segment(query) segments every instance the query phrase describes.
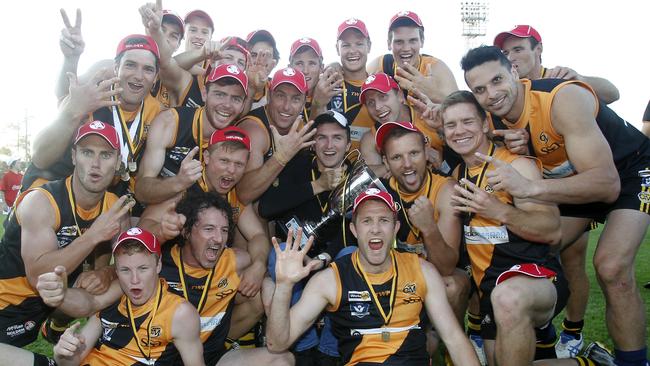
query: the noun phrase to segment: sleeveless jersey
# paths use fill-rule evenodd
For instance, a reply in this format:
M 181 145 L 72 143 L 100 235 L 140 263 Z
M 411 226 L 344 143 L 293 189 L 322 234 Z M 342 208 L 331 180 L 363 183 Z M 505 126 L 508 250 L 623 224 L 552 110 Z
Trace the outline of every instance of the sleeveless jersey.
M 0 309 L 0 317 L 6 317 L 20 319 L 31 313 L 41 312 L 46 314 L 54 310 L 45 305 L 34 288 L 30 284 L 26 276 L 25 266 L 21 254 L 21 225 L 16 216 L 14 211 L 8 219 L 8 224 L 0 245 Z M 74 198 L 72 193 L 71 184 L 72 176 L 67 179 L 49 182 L 40 187 L 31 189 L 41 192 L 48 198 L 56 216 L 54 229 L 58 248 L 64 248 L 85 232 L 100 214 L 110 209 L 117 199 L 114 194 L 106 192 L 95 211 L 86 216 L 79 214 L 79 208 L 75 211 L 73 207 Z M 68 269 L 68 283 L 71 287 L 82 270 L 82 265 L 75 269 Z M 16 210 L 29 191 L 19 195 L 15 205 Z
M 425 321 L 424 302 L 427 292 L 426 283 L 422 274 L 418 256 L 410 253 L 399 253 L 391 249 L 392 271 L 377 275 L 367 275 L 372 286 L 368 285 L 359 264 L 358 251 L 338 259 L 331 264 L 336 277 L 337 295 L 336 304 L 327 308 L 331 319 L 333 332 L 338 340 L 339 351 L 346 365 L 365 364 L 402 365 L 428 365 L 429 361 L 425 348 Z
M 464 239 L 471 264 L 473 278 L 482 296 L 488 295 L 495 286 L 497 277 L 503 272 L 509 269 L 514 265 L 525 263 L 534 263 L 542 265 L 559 273 L 559 263 L 556 257 L 551 253 L 549 245 L 531 242 L 521 238 L 507 228 L 503 223 L 472 214 L 465 217 L 464 232 Z M 489 193 L 494 195 L 503 203 L 513 205 L 513 198 L 506 191 L 494 191 L 485 178 L 486 172 L 496 169 L 492 164 L 484 163 L 479 166 L 469 167 L 463 162 L 459 167 L 459 178 L 467 179 Z M 522 156 L 510 153 L 507 149 L 491 145 L 489 154 L 502 161 L 509 163 Z
M 152 298 L 145 304 L 133 310 L 133 319 L 136 329 L 137 339 L 134 339 L 134 333 L 126 303 L 130 300 L 123 294 L 120 300 L 95 315 L 100 321 L 103 330 L 95 346 L 83 361 L 81 365 L 172 365 L 179 356 L 177 349 L 174 347 L 171 333 L 173 317 L 179 305 L 185 301 L 182 297 L 176 295 L 168 288 L 164 279 L 160 279 L 157 290 Z
M 202 91 L 205 90 L 205 75 L 192 75 L 191 81 L 184 90 L 181 95 L 178 96 L 178 106 L 196 108 L 201 107 L 205 105 L 202 95 Z
M 526 79 L 521 79 L 524 86 L 525 100 L 524 109 L 518 121 L 512 124 L 499 117 L 490 115 L 491 129 L 523 128 L 527 130 L 530 136 L 528 147 L 532 155 L 540 159 L 544 167 L 544 178 L 560 178 L 569 176 L 576 173 L 567 156 L 564 139 L 553 127 L 551 121 L 551 107 L 553 99 L 558 91 L 564 86 L 570 84 L 575 84 L 587 89 L 596 97 L 595 92 L 586 84 L 575 80 L 567 81 L 560 79 L 543 79 L 531 81 Z M 597 102 L 597 109 L 594 113 L 597 124 L 607 141 L 612 151 L 615 165 L 619 171 L 632 161 L 632 158 L 647 150 L 649 145 L 648 139 L 639 131 L 620 117 L 605 104 Z
M 333 97 L 328 104 L 328 110 L 335 110 L 345 115 L 350 127 L 350 135 L 352 144 L 351 149 L 359 149 L 361 137 L 368 132 L 374 123 L 368 112 L 366 107 L 360 103 L 359 96 L 360 98 L 361 87 L 365 80 L 358 81 L 348 80 L 344 80 L 341 94 Z
M 200 338 L 204 346 L 204 353 L 206 360 L 211 359 L 207 354 L 218 355 L 224 351 L 224 343 L 229 330 L 234 301 L 240 279 L 236 272 L 236 261 L 235 254 L 231 249 L 225 248 L 214 269 L 214 270 L 192 267 L 182 264 L 181 257 L 181 247 L 175 245 L 163 248 L 161 277 L 165 278 L 171 290 L 180 296 L 184 297 L 199 310 L 201 329 Z
M 195 108 L 185 107 L 177 107 L 170 110 L 174 113 L 176 123 L 176 127 L 172 143 L 173 147 L 165 149 L 165 160 L 160 175 L 162 177 L 168 177 L 175 176 L 180 171 L 181 163 L 186 156 L 194 147 L 199 146 L 198 142 L 203 133 L 203 123 L 202 119 L 204 107 Z M 203 152 L 208 146 L 208 142 L 204 141 L 200 146 L 199 152 L 197 154 L 200 162 L 203 162 Z
M 168 108 L 172 107 L 171 102 L 169 96 L 169 92 L 167 88 L 162 84 L 160 77 L 158 77 L 151 90 L 151 95 L 157 100 L 164 106 Z
M 436 205 L 437 196 L 442 187 L 451 179 L 444 177 L 427 170 L 423 183 L 418 192 L 412 193 L 401 192 L 399 188 L 397 180 L 393 177 L 390 178 L 387 185 L 388 192 L 392 195 L 395 202 L 399 202 L 398 218 L 401 224 L 397 236 L 397 248 L 409 252 L 426 255 L 425 248 L 422 238 L 419 236 L 420 230 L 411 225 L 407 212 L 418 197 L 423 196 L 427 197 L 435 209 Z M 434 221 L 438 221 L 439 214 L 438 210 L 434 210 Z
M 270 80 L 268 80 L 265 84 L 265 85 L 264 89 L 260 92 L 256 93 L 254 97 L 253 98 L 253 102 L 251 106 L 251 110 L 253 110 L 266 105 L 267 103 L 268 105 L 268 98 L 270 91 Z

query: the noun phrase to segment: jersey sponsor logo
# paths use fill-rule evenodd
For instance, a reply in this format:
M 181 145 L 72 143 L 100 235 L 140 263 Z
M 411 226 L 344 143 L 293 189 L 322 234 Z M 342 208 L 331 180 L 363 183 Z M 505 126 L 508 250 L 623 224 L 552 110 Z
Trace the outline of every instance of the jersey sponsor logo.
M 539 136 L 539 140 L 545 145 L 540 148 L 540 151 L 544 153 L 545 154 L 549 154 L 558 149 L 562 146 L 556 142 L 551 142 L 553 143 L 549 144 L 550 141 L 548 137 L 545 132 L 541 132 Z
M 16 324 L 8 327 L 7 327 L 5 332 L 8 337 L 16 337 L 24 334 L 27 332 L 26 325 L 27 324 Z
M 492 244 L 492 245 L 508 243 L 510 241 L 506 226 L 497 226 L 479 227 L 464 225 L 464 233 L 466 241 L 466 244 Z
M 404 298 L 403 303 L 406 304 L 422 303 L 422 299 L 420 296 L 416 295 L 412 296 L 410 296 L 406 298 Z
M 170 160 L 177 161 L 177 162 L 182 161 L 191 150 L 191 148 L 190 147 L 180 146 L 176 146 L 172 149 L 171 149 L 167 155 Z
M 201 317 L 200 320 L 200 331 L 203 332 L 211 332 L 215 329 L 220 325 L 222 320 L 226 313 L 225 312 L 221 312 L 211 317 Z
M 363 301 L 367 302 L 371 301 L 371 299 L 369 291 L 348 291 L 348 301 L 352 302 L 353 301 Z
M 370 128 L 364 127 L 354 126 L 350 126 L 350 130 L 351 136 L 352 141 L 360 141 L 362 136 L 367 132 L 370 131 Z
M 368 315 L 369 315 L 369 310 L 370 304 L 368 303 L 356 302 L 358 303 L 351 303 L 350 306 L 351 315 L 360 318 L 362 318 Z
M 488 193 L 493 193 L 494 191 L 493 187 L 489 184 L 488 183 L 485 187 L 485 191 Z
M 650 203 L 650 193 L 646 192 L 642 192 L 638 193 L 638 198 L 641 202 L 646 204 Z
M 639 177 L 641 177 L 641 187 L 650 187 L 650 169 L 642 169 L 644 170 L 639 170 L 638 173 Z
M 220 279 L 217 286 L 219 288 L 223 288 L 227 286 L 228 285 L 228 281 L 227 277 L 223 277 L 225 278 Z
M 60 228 L 56 235 L 58 244 L 58 248 L 62 248 L 70 244 L 73 240 L 77 238 L 80 234 L 77 230 L 76 224 L 71 226 L 64 226 Z
M 147 338 L 144 337 L 140 339 L 140 343 L 142 346 L 143 347 L 159 347 L 162 345 L 162 341 L 158 340 L 154 340 L 149 338 Z
M 118 327 L 119 323 L 109 321 L 105 318 L 101 318 L 100 321 L 103 331 L 102 335 L 102 339 L 106 341 L 110 341 L 114 332 Z
M 233 289 L 226 289 L 226 290 L 219 292 L 214 296 L 219 300 L 221 300 L 234 293 L 236 291 Z
M 168 286 L 169 287 L 173 290 L 177 292 L 182 292 L 183 287 L 181 286 L 183 285 L 178 282 L 167 282 Z
M 406 293 L 415 293 L 416 291 L 416 284 L 412 282 L 411 283 L 407 283 L 403 288 L 403 292 Z

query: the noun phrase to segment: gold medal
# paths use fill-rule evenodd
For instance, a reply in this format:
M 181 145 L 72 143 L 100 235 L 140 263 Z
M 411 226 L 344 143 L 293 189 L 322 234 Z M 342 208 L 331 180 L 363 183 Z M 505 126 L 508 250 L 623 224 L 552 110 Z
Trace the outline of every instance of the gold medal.
M 136 172 L 137 168 L 137 162 L 131 160 L 131 161 L 128 162 L 128 168 L 131 173 L 132 173 Z
M 82 270 L 83 272 L 87 272 L 91 270 L 91 265 L 86 259 L 83 263 Z
M 381 336 L 382 334 L 382 341 L 385 342 L 389 342 L 390 340 L 390 332 L 386 331 L 382 331 Z

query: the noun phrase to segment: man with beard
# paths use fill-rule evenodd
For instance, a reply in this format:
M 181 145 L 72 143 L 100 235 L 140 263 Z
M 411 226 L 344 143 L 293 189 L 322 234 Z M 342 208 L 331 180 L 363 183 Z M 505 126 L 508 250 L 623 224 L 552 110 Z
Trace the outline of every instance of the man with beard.
M 120 198 L 106 191 L 112 180 L 120 159 L 117 133 L 113 127 L 98 121 L 83 124 L 79 129 L 72 148 L 73 175 L 64 180 L 54 181 L 23 193 L 17 200 L 14 213 L 10 218 L 0 246 L 0 256 L 3 264 L 0 268 L 0 326 L 0 342 L 20 346 L 27 345 L 36 339 L 40 325 L 52 311 L 38 297 L 34 289 L 39 275 L 53 270 L 53 264 L 61 264 L 70 269 L 70 275 L 67 279 L 70 284 L 74 283 L 84 267 L 110 255 L 110 240 L 119 233 L 122 226 L 128 227 L 128 211 L 134 205 L 124 197 Z
M 415 88 L 422 92 L 430 99 L 436 103 L 440 103 L 448 94 L 458 89 L 455 79 L 448 66 L 441 60 L 435 57 L 420 53 L 424 42 L 424 28 L 420 17 L 412 11 L 400 11 L 391 18 L 388 31 L 388 50 L 393 52 L 379 57 L 366 67 L 371 74 L 382 72 L 396 79 L 405 94 Z
M 647 365 L 644 307 L 634 277 L 634 259 L 650 221 L 645 173 L 650 165 L 650 142 L 644 135 L 622 119 L 606 106 L 599 103 L 592 89 L 586 84 L 575 80 L 565 81 L 561 79 L 520 80 L 515 68 L 497 47 L 484 46 L 469 51 L 461 63 L 467 83 L 481 106 L 491 113 L 491 127 L 498 129 L 525 128 L 531 130 L 530 153 L 539 158 L 544 166 L 545 179 L 537 181 L 530 181 L 508 167 L 498 169 L 488 180 L 499 189 L 507 189 L 513 197 L 540 200 L 559 203 L 563 218 L 562 243 L 572 243 L 593 219 L 606 220 L 594 257 L 594 264 L 599 282 L 605 294 L 608 329 L 616 349 L 616 363 L 622 365 Z
M 152 124 L 150 134 L 151 138 L 146 147 L 135 189 L 137 199 L 148 204 L 160 203 L 187 189 L 194 184 L 202 177 L 204 152 L 214 131 L 225 128 L 231 124 L 242 110 L 248 87 L 248 79 L 244 72 L 234 65 L 220 65 L 212 71 L 206 80 L 206 89 L 203 97 L 207 103 L 203 108 L 179 107 L 167 110 L 159 115 Z
M 447 148 L 429 120 L 421 118 L 420 113 L 416 112 L 413 107 L 407 104 L 404 95 L 395 80 L 385 73 L 379 73 L 369 76 L 363 84 L 361 90 L 360 101 L 366 108 L 374 123 L 369 132 L 362 137 L 360 149 L 363 158 L 378 176 L 385 176 L 388 172 L 386 166 L 382 161 L 382 157 L 375 142 L 376 130 L 383 124 L 387 122 L 406 121 L 417 127 L 419 131 L 426 136 L 426 158 L 436 169 L 448 175 L 459 160 L 456 154 L 451 150 Z
M 94 100 L 81 104 L 48 126 L 36 137 L 34 144 L 32 161 L 26 173 L 24 189 L 52 180 L 61 179 L 71 174 L 73 167 L 70 155 L 70 145 L 75 133 L 81 122 L 87 118 L 99 120 L 116 128 L 119 137 L 118 153 L 121 157 L 120 174 L 122 181 L 109 189 L 120 195 L 127 192 L 131 178 L 135 176 L 148 132 L 150 124 L 160 111 L 162 105 L 149 93 L 157 77 L 159 55 L 158 46 L 152 38 L 144 35 L 130 35 L 121 40 L 117 48 L 115 63 L 117 78 L 103 80 L 100 75 L 82 86 L 77 84 L 76 77 L 72 76 L 71 91 L 68 101 L 79 100 L 84 96 L 75 93 L 88 93 L 87 97 L 96 96 Z M 118 83 L 114 91 L 109 90 L 114 83 Z M 114 96 L 115 101 L 110 102 L 105 101 Z M 62 108 L 66 108 L 66 99 Z
M 267 326 L 267 345 L 271 351 L 285 350 L 312 324 L 323 310 L 327 310 L 332 320 L 334 333 L 339 341 L 339 350 L 345 363 L 397 365 L 429 365 L 430 361 L 425 349 L 424 324 L 424 310 L 438 330 L 448 349 L 455 365 L 479 365 L 477 360 L 444 295 L 444 283 L 434 266 L 413 254 L 398 252 L 391 248 L 400 225 L 396 215 L 396 205 L 389 193 L 372 188 L 355 197 L 350 229 L 357 238 L 358 250 L 335 261 L 327 268 L 314 275 L 309 281 L 299 301 L 290 309 L 289 302 L 293 285 L 308 275 L 316 263 L 311 261 L 306 267 L 303 261 L 313 239 L 303 248 L 299 245 L 302 234 L 300 230 L 295 241 L 289 233 L 285 251 L 280 249 L 277 239 L 273 238 L 276 255 L 276 284 Z
M 247 168 L 246 173 L 238 185 L 238 196 L 241 202 L 247 204 L 259 198 L 276 179 L 278 175 L 299 150 L 313 145 L 312 136 L 316 133 L 311 128 L 313 121 L 302 125 L 301 121 L 307 93 L 307 85 L 304 75 L 298 70 L 289 67 L 276 71 L 271 81 L 269 103 L 252 111 L 236 124 L 246 131 L 251 141 L 251 153 Z
M 312 118 L 328 110 L 335 110 L 343 114 L 350 123 L 352 143 L 352 149 L 358 149 L 360 140 L 364 133 L 368 131 L 372 125 L 372 121 L 363 105 L 359 102 L 361 86 L 368 76 L 366 69 L 367 58 L 371 48 L 371 43 L 366 25 L 362 20 L 351 18 L 344 21 L 339 25 L 337 33 L 337 53 L 340 57 L 340 65 L 336 64 L 326 68 L 319 80 L 313 95 L 310 114 Z

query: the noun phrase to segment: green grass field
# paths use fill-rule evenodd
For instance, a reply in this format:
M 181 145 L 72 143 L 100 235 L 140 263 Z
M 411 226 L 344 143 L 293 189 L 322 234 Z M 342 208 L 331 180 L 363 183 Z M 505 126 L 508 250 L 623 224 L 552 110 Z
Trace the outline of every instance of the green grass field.
M 613 348 L 612 343 L 608 335 L 604 319 L 604 311 L 605 307 L 603 294 L 595 278 L 594 269 L 591 263 L 596 243 L 601 231 L 602 226 L 591 233 L 588 252 L 588 263 L 587 270 L 590 280 L 590 295 L 589 302 L 585 319 L 585 327 L 584 329 L 585 343 L 595 340 L 603 341 L 608 347 Z M 650 280 L 650 246 L 650 235 L 647 234 L 636 258 L 636 276 L 642 297 L 646 305 L 646 318 L 650 319 L 650 290 L 643 288 L 643 285 Z M 52 351 L 52 346 L 41 338 L 26 348 L 45 355 L 51 355 Z M 563 317 L 563 313 L 556 318 L 555 324 L 557 329 L 561 329 L 560 324 Z M 650 334 L 650 325 L 647 328 L 647 334 Z M 0 234 L 4 232 L 0 224 Z

